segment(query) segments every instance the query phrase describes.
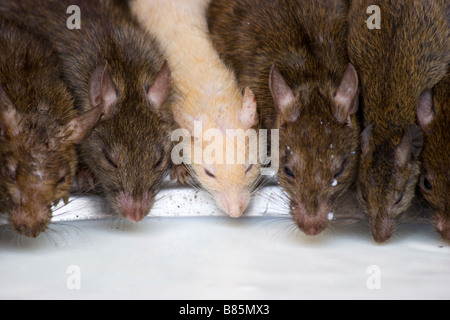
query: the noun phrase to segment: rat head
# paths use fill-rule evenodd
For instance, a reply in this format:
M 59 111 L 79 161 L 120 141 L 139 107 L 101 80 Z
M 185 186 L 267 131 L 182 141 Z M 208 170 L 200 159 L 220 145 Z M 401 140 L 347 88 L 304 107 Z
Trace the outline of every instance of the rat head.
M 51 110 L 47 115 L 44 111 L 37 114 L 21 114 L 16 108 L 0 84 L 0 183 L 2 187 L 0 210 L 8 214 L 11 227 L 21 234 L 31 237 L 36 237 L 47 228 L 52 216 L 51 207 L 62 199 L 67 203 L 74 176 L 77 161 L 75 149 L 75 145 L 81 142 L 91 131 L 101 117 L 101 110 L 97 109 L 75 118 L 66 125 L 61 127 L 56 119 L 52 117 Z M 45 102 L 36 104 L 42 106 L 43 110 L 52 106 L 43 106 Z
M 316 235 L 325 229 L 338 199 L 354 182 L 358 165 L 359 129 L 356 118 L 356 114 L 358 107 L 358 77 L 353 66 L 349 65 L 343 76 L 341 83 L 337 85 L 315 86 L 307 86 L 294 89 L 289 87 L 275 65 L 272 69 L 270 79 L 270 86 L 279 117 L 280 131 L 280 166 L 278 176 L 281 185 L 288 195 L 291 201 L 291 213 L 298 227 L 308 235 Z
M 164 111 L 165 103 L 169 96 L 171 88 L 171 70 L 165 62 L 157 75 L 136 76 L 138 84 L 130 84 L 130 80 L 125 77 L 118 72 L 124 66 L 103 64 L 94 71 L 90 81 L 89 91 L 90 105 L 94 107 L 101 104 L 114 107 L 114 114 L 96 128 L 92 134 L 82 146 L 81 151 L 83 160 L 92 172 L 110 207 L 117 214 L 134 222 L 142 221 L 150 212 L 155 202 L 155 197 L 166 174 L 171 165 L 170 156 L 171 145 L 170 136 L 173 120 L 170 116 L 170 110 Z M 136 70 L 141 66 L 129 66 L 128 73 L 141 75 L 143 70 Z
M 204 114 L 194 117 L 182 112 L 175 118 L 180 125 L 188 130 L 192 139 L 192 157 L 188 160 L 194 177 L 199 182 L 201 186 L 213 196 L 219 208 L 225 212 L 231 217 L 238 218 L 244 213 L 250 203 L 252 192 L 258 182 L 260 171 L 260 166 L 257 155 L 258 151 L 258 132 L 252 128 L 259 123 L 255 96 L 250 89 L 246 88 L 244 97 L 240 94 L 236 94 L 235 102 L 239 106 L 238 112 L 232 112 L 236 107 L 228 106 L 225 101 L 230 101 L 229 97 L 223 98 L 219 96 L 208 102 L 215 105 L 224 106 L 220 110 L 220 114 Z
M 364 130 L 361 137 L 361 146 L 362 152 L 358 188 L 358 197 L 361 204 L 368 217 L 374 239 L 379 243 L 387 241 L 395 231 L 397 223 L 402 213 L 408 209 L 415 195 L 415 189 L 420 173 L 420 163 L 418 159 L 423 147 L 423 132 L 416 124 L 410 124 L 403 133 L 397 134 L 391 131 L 388 135 L 382 135 L 388 138 L 380 139 L 378 135 L 377 128 L 371 125 Z
M 449 105 L 450 100 L 449 93 L 450 77 L 447 77 L 446 82 L 444 81 L 434 88 L 434 105 L 432 101 L 432 92 L 429 90 L 426 97 L 427 103 L 419 104 L 417 112 L 419 124 L 424 131 L 424 149 L 422 155 L 422 162 L 423 168 L 419 183 L 420 190 L 422 195 L 430 205 L 432 209 L 432 222 L 437 230 L 445 240 L 450 241 L 450 200 L 449 196 L 450 192 L 450 137 L 449 124 L 450 126 Z

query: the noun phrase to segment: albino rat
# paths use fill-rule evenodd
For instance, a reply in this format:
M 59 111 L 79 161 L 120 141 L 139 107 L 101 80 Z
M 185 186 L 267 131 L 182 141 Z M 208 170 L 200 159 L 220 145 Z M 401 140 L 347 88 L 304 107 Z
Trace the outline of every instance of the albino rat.
M 171 111 L 165 103 L 173 96 L 169 68 L 157 42 L 138 25 L 122 6 L 117 7 L 112 0 L 89 1 L 91 0 L 25 1 L 5 0 L 0 2 L 0 11 L 13 19 L 29 25 L 35 30 L 49 39 L 62 60 L 64 77 L 74 94 L 76 107 L 82 112 L 100 104 L 117 107 L 114 116 L 98 126 L 90 137 L 80 148 L 81 160 L 95 178 L 97 184 L 114 212 L 134 222 L 142 221 L 153 206 L 155 197 L 166 174 L 171 167 L 170 153 L 172 146 L 170 137 L 175 125 Z M 67 28 L 67 7 L 77 5 L 81 11 L 81 30 L 71 30 Z
M 401 214 L 407 210 L 413 200 L 421 166 L 419 157 L 423 147 L 423 133 L 417 123 L 416 108 L 429 108 L 432 103 L 429 90 L 445 76 L 450 58 L 449 26 L 446 16 L 449 4 L 447 0 L 353 0 L 350 13 L 349 55 L 359 74 L 362 85 L 361 91 L 363 111 L 364 129 L 361 139 L 362 155 L 359 174 L 358 192 L 360 201 L 367 215 L 374 238 L 379 243 L 387 241 L 393 234 Z M 370 29 L 367 24 L 367 8 L 376 4 L 380 9 L 381 29 Z
M 67 203 L 76 169 L 77 161 L 75 146 L 90 134 L 104 113 L 102 105 L 79 116 L 75 110 L 73 97 L 61 79 L 61 65 L 48 43 L 26 30 L 0 18 L 0 213 L 7 214 L 11 227 L 22 235 L 36 237 L 47 228 L 52 216 L 51 207 L 62 199 Z
M 209 0 L 136 0 L 131 2 L 131 10 L 143 26 L 153 32 L 164 48 L 173 71 L 173 80 L 183 97 L 173 106 L 176 121 L 183 128 L 188 130 L 193 142 L 201 138 L 195 131 L 195 122 L 202 125 L 203 132 L 216 128 L 226 140 L 228 136 L 227 129 L 239 129 L 246 131 L 259 124 L 255 98 L 253 92 L 247 88 L 243 94 L 236 82 L 233 74 L 221 61 L 208 36 L 206 21 L 204 14 Z M 229 163 L 223 164 L 212 161 L 206 151 L 209 144 L 205 143 L 201 147 L 204 157 L 203 161 L 194 162 L 190 154 L 185 156 L 193 163 L 190 167 L 191 173 L 204 189 L 211 193 L 219 207 L 231 217 L 240 217 L 249 204 L 252 191 L 259 176 L 259 163 L 233 164 Z M 238 154 L 248 153 L 249 149 L 248 142 L 242 150 L 236 150 Z M 231 150 L 224 150 L 225 155 Z
M 358 78 L 355 70 L 349 62 L 346 46 L 348 4 L 340 0 L 313 1 L 275 0 L 212 0 L 207 15 L 210 32 L 217 49 L 222 57 L 235 71 L 240 85 L 250 87 L 255 93 L 263 127 L 267 129 L 280 129 L 280 165 L 278 176 L 281 185 L 289 196 L 292 216 L 299 228 L 309 235 L 317 235 L 326 228 L 340 198 L 354 183 L 358 166 L 359 130 L 356 113 L 358 109 Z
M 424 132 L 424 148 L 421 159 L 423 163 L 422 174 L 419 183 L 422 196 L 427 200 L 432 209 L 431 217 L 433 225 L 446 241 L 450 241 L 450 133 L 450 74 L 448 74 L 439 84 L 429 91 L 428 99 L 431 99 L 431 94 L 433 94 L 434 104 L 419 104 L 417 112 L 419 123 Z

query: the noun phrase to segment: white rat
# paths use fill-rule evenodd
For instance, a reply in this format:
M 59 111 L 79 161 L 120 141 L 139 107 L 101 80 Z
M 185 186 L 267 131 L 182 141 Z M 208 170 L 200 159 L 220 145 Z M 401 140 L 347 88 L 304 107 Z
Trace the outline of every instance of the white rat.
M 259 122 L 256 99 L 249 87 L 242 91 L 237 84 L 234 73 L 222 62 L 209 37 L 205 13 L 209 0 L 136 0 L 131 3 L 131 10 L 141 24 L 155 35 L 165 51 L 172 73 L 173 82 L 179 90 L 183 98 L 172 106 L 176 122 L 184 129 L 188 130 L 193 141 L 202 138 L 195 132 L 195 122 L 202 125 L 203 133 L 213 128 L 222 133 L 224 141 L 227 141 L 227 130 L 240 129 L 245 132 L 257 126 Z M 250 203 L 252 191 L 258 181 L 261 167 L 258 163 L 232 164 L 228 162 L 206 164 L 213 162 L 207 151 L 208 144 L 203 143 L 203 161 L 193 163 L 189 167 L 191 174 L 215 199 L 218 207 L 232 217 L 236 218 L 242 215 Z M 248 152 L 256 152 L 245 142 L 245 148 L 238 148 L 237 155 L 249 155 L 248 159 L 255 158 Z M 226 155 L 229 149 L 224 149 Z M 238 142 L 234 142 L 235 148 Z

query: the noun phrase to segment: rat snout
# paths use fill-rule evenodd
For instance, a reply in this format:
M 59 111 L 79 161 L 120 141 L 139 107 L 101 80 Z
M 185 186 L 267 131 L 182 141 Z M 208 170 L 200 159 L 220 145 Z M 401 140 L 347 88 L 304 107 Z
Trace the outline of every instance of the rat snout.
M 227 203 L 227 211 L 228 215 L 232 218 L 240 218 L 243 214 L 245 210 L 245 205 L 241 204 L 239 204 Z
M 40 206 L 39 209 L 28 209 L 22 206 L 13 211 L 10 216 L 10 223 L 13 229 L 20 234 L 28 237 L 35 238 L 42 232 L 46 230 L 51 221 L 51 210 L 46 206 Z
M 329 215 L 331 212 L 330 208 L 325 204 L 320 204 L 317 210 L 308 210 L 304 204 L 300 203 L 295 203 L 292 207 L 291 213 L 296 224 L 305 234 L 310 236 L 314 236 L 318 235 L 325 230 L 328 224 L 329 220 Z
M 450 220 L 444 219 L 439 219 L 435 224 L 435 228 L 445 241 L 450 241 Z
M 232 218 L 237 218 L 241 217 L 247 208 L 250 202 L 250 192 L 234 189 L 227 192 L 224 192 L 217 197 L 216 201 L 219 208 L 229 215 Z
M 141 197 L 136 197 L 130 194 L 124 192 L 120 192 L 116 197 L 116 201 L 117 205 L 116 211 L 123 217 L 133 222 L 140 222 L 148 215 L 154 204 L 154 198 L 148 194 Z
M 386 242 L 391 238 L 395 231 L 396 227 L 396 223 L 394 219 L 386 218 L 382 218 L 380 219 L 374 219 L 376 220 L 371 223 L 371 231 L 374 239 L 377 243 L 381 244 Z

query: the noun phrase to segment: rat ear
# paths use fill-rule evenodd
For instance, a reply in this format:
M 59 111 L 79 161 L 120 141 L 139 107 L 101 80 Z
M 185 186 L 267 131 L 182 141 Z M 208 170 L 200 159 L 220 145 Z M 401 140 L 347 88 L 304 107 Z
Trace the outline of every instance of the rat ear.
M 361 134 L 361 148 L 362 154 L 367 154 L 370 150 L 370 139 L 372 135 L 373 129 L 373 124 L 371 124 L 364 129 Z
M 85 139 L 90 136 L 92 132 L 101 119 L 103 115 L 101 106 L 90 110 L 80 115 L 73 119 L 63 128 L 61 132 L 61 136 L 65 142 L 70 143 L 79 144 Z
M 358 98 L 359 94 L 359 82 L 357 73 L 353 65 L 350 63 L 347 67 L 339 87 L 333 97 L 335 105 L 334 115 L 338 122 L 342 124 L 346 122 L 351 126 L 351 116 L 355 114 L 358 110 L 359 104 Z
M 169 96 L 171 84 L 171 70 L 167 61 L 163 65 L 153 84 L 149 89 L 147 93 L 148 98 L 151 103 L 153 108 L 159 110 Z
M 286 82 L 284 78 L 275 63 L 272 67 L 269 78 L 269 85 L 275 104 L 276 109 L 281 119 L 281 124 L 286 123 L 293 123 L 298 119 L 299 115 L 299 110 L 294 110 L 295 95 L 292 89 Z
M 8 132 L 12 135 L 17 135 L 20 131 L 20 125 L 21 117 L 10 98 L 4 90 L 2 85 L 0 82 L 0 138 L 5 136 Z
M 424 129 L 433 122 L 436 117 L 436 112 L 433 105 L 433 95 L 432 90 L 428 89 L 423 92 L 420 96 L 418 100 L 417 108 L 417 112 L 418 122 L 421 128 Z
M 408 127 L 404 136 L 402 140 L 396 149 L 396 161 L 399 166 L 405 166 L 412 159 L 416 161 L 423 149 L 424 141 L 423 132 L 419 126 L 413 124 Z
M 243 126 L 247 129 L 249 129 L 255 126 L 259 123 L 257 108 L 256 98 L 253 92 L 250 88 L 246 87 L 244 96 L 243 101 L 243 107 L 239 114 L 240 116 L 240 121 Z
M 117 90 L 114 84 L 110 74 L 109 67 L 107 61 L 105 63 L 96 68 L 91 77 L 89 84 L 89 96 L 91 107 L 94 108 L 98 107 L 102 105 L 104 117 L 107 118 L 111 118 L 114 114 L 116 110 L 116 106 L 118 99 L 118 95 Z

